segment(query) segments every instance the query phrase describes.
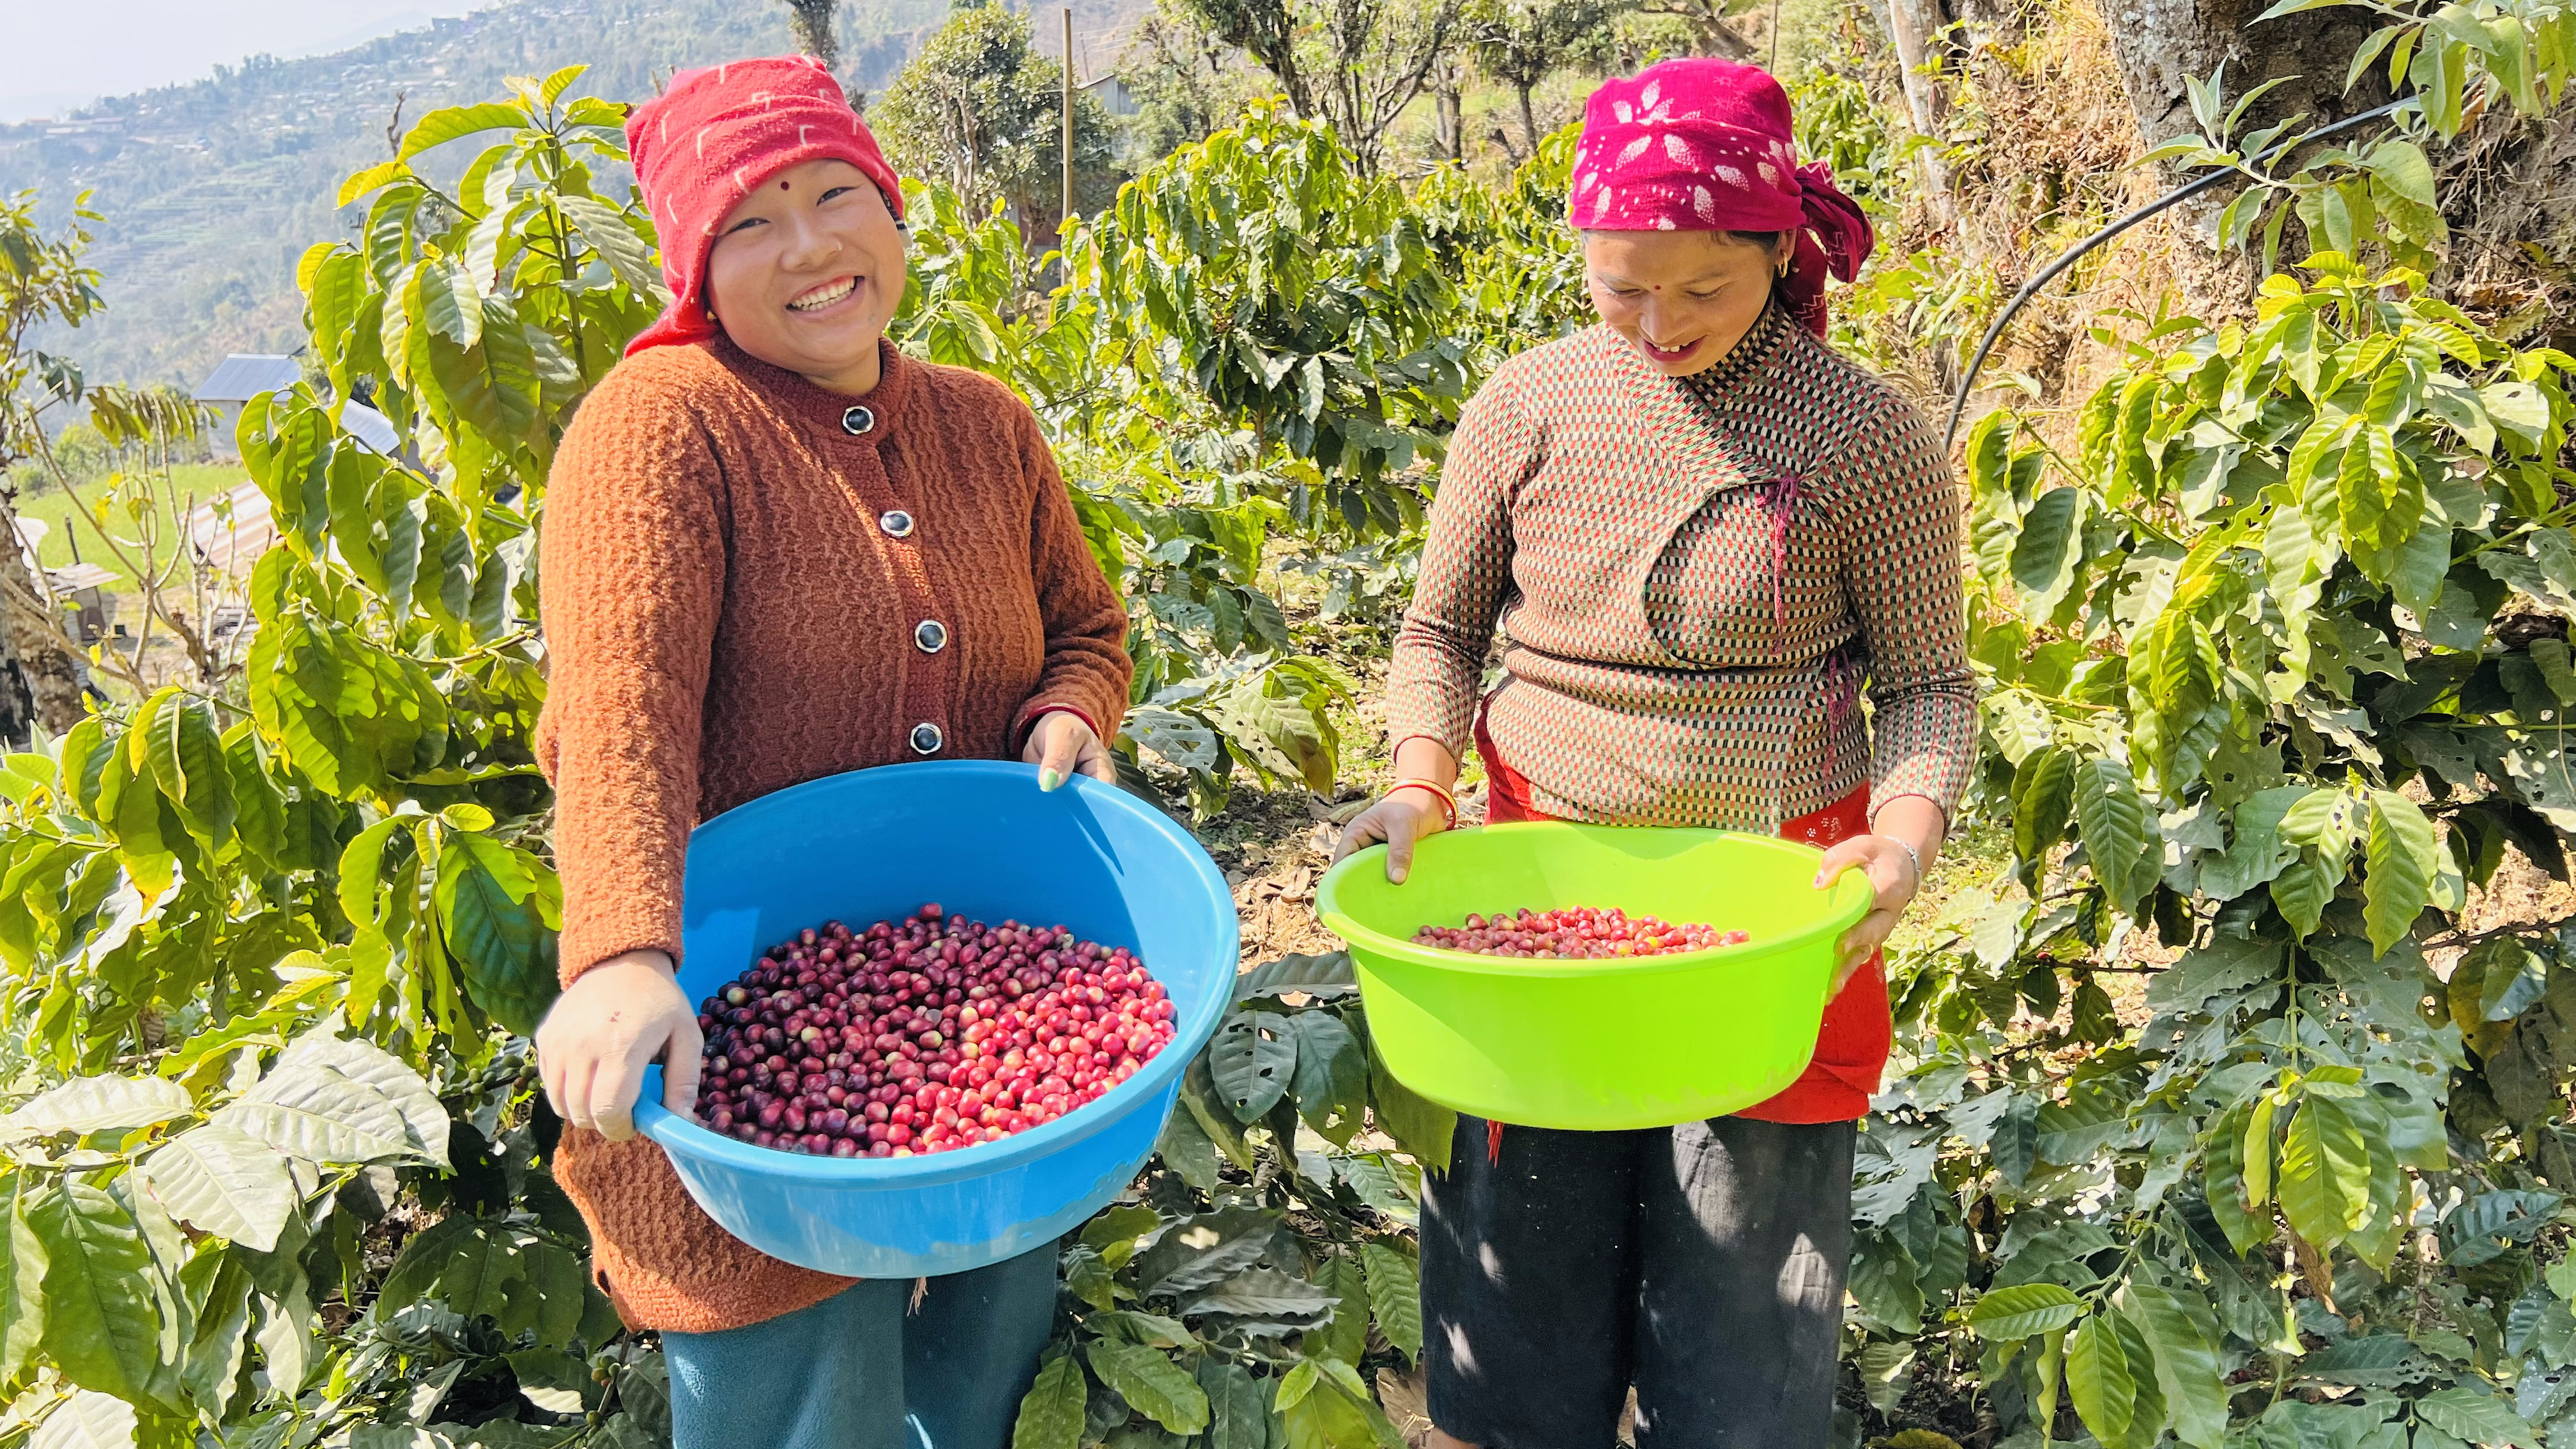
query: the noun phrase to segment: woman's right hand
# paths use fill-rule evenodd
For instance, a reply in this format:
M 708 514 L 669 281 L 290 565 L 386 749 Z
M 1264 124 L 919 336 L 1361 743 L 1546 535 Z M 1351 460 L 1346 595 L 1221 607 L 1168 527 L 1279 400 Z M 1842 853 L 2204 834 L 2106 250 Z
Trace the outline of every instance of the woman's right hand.
M 1449 828 L 1444 806 L 1438 795 L 1419 787 L 1403 787 L 1389 793 L 1346 825 L 1333 858 L 1336 863 L 1362 849 L 1381 842 L 1387 844 L 1387 875 L 1390 882 L 1403 883 L 1410 871 L 1416 841 Z
M 702 1066 L 703 1036 L 691 1004 L 676 982 L 671 957 L 659 950 L 637 950 L 604 960 L 580 974 L 562 993 L 539 1026 L 535 1039 L 542 1079 L 551 1106 L 568 1123 L 620 1142 L 634 1136 L 633 1112 L 645 1068 L 658 1058 L 665 1064 L 663 1105 L 675 1114 L 692 1120 Z

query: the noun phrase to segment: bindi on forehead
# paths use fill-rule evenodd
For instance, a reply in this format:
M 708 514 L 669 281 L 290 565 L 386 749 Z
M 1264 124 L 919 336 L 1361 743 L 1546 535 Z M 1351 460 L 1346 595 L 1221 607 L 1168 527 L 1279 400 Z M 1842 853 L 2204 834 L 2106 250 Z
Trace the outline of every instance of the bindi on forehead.
M 778 184 L 780 190 L 785 191 L 790 190 L 790 183 L 785 180 L 781 180 Z

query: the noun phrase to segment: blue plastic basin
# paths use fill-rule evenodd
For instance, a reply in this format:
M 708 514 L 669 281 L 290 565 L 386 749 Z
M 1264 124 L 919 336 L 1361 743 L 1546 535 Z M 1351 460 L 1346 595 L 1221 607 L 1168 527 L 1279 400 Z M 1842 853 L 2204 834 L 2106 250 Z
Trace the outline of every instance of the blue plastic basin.
M 963 760 L 891 766 L 828 777 L 764 796 L 702 824 L 691 836 L 684 885 L 682 989 L 699 1003 L 780 941 L 834 918 L 856 927 L 906 916 L 928 901 L 977 919 L 1066 926 L 1083 938 L 1135 950 L 1178 1006 L 1176 1039 L 1134 1076 L 1093 1103 L 1005 1141 L 911 1159 L 831 1159 L 766 1149 L 717 1134 L 662 1109 L 660 1069 L 649 1071 L 635 1115 L 639 1129 L 663 1147 L 689 1193 L 720 1226 L 767 1255 L 854 1278 L 908 1277 L 969 1271 L 1037 1248 L 1081 1223 L 1127 1187 L 1151 1153 L 1173 1108 L 1181 1075 L 1212 1034 L 1231 997 L 1239 950 L 1235 907 L 1222 875 L 1187 831 L 1122 790 L 1080 776 L 1053 793 L 1038 790 L 1033 766 Z

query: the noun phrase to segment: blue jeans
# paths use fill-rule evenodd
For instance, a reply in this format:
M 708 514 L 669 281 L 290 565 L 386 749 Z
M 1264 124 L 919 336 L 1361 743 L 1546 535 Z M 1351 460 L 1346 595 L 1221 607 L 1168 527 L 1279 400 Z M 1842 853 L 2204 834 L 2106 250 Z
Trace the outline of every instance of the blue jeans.
M 662 1337 L 671 1383 L 674 1449 L 1003 1449 L 1053 1326 L 1059 1252 L 1053 1244 L 972 1272 L 932 1278 L 918 1312 L 907 1312 L 912 1280 L 866 1280 L 806 1309 L 739 1329 L 701 1334 L 666 1332 Z

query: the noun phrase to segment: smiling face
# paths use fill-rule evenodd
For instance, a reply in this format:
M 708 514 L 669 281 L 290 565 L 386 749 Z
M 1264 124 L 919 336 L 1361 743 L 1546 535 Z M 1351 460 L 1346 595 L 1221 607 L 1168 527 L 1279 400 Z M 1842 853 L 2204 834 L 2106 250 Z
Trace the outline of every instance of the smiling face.
M 708 264 L 707 290 L 715 317 L 733 343 L 755 358 L 801 374 L 828 390 L 856 396 L 874 388 L 881 374 L 878 344 L 903 295 L 906 245 L 884 198 L 859 167 L 838 159 L 817 159 L 786 168 L 746 196 L 720 223 Z
M 1771 248 L 1744 241 L 1719 231 L 1595 231 L 1583 233 L 1589 295 L 1601 318 L 1669 377 L 1686 377 L 1706 370 L 1727 357 L 1761 316 L 1788 243 L 1785 237 Z

